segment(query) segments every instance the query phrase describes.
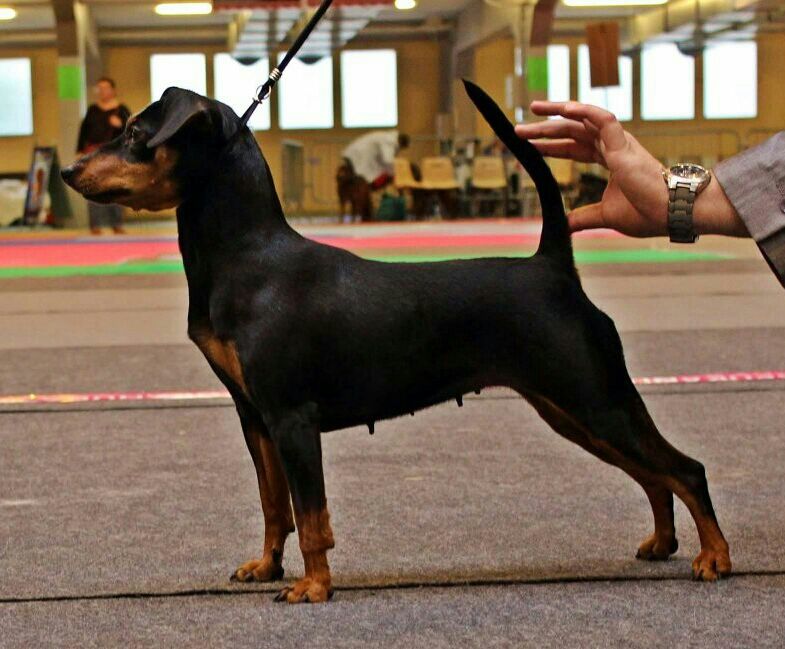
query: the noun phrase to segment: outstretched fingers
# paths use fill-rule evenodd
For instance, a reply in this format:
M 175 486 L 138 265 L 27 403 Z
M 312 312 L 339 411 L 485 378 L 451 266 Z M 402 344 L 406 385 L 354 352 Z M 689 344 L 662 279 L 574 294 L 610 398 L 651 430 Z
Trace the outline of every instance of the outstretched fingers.
M 596 148 L 593 144 L 588 144 L 569 139 L 560 139 L 556 140 L 532 140 L 531 144 L 535 146 L 543 156 L 550 157 L 571 159 L 576 161 L 589 163 L 598 162 L 604 165 L 604 161 Z
M 517 125 L 515 129 L 518 136 L 529 140 L 543 155 L 547 156 L 572 159 L 583 162 L 602 162 L 595 144 L 595 137 L 586 127 L 583 123 L 572 120 L 561 119 L 563 120 L 553 120 Z
M 554 102 L 536 101 L 531 104 L 532 113 L 543 116 L 561 116 L 569 120 L 582 123 L 587 130 L 596 129 L 606 151 L 611 152 L 620 150 L 627 146 L 628 142 L 623 128 L 616 118 L 614 114 L 598 107 L 571 101 L 567 102 Z
M 517 125 L 515 129 L 519 137 L 529 139 L 548 138 L 552 139 L 561 138 L 567 138 L 586 143 L 590 143 L 593 139 L 593 135 L 587 131 L 586 126 L 581 122 L 568 119 L 562 119 L 558 120 L 547 120 Z

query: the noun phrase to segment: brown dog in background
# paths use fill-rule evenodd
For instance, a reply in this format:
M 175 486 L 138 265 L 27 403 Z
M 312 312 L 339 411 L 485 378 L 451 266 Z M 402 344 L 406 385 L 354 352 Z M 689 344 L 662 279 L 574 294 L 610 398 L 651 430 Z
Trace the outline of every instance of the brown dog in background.
M 354 221 L 357 217 L 362 222 L 371 220 L 372 211 L 371 202 L 371 190 L 369 184 L 360 176 L 356 174 L 349 160 L 345 159 L 336 172 L 337 191 L 339 199 L 341 220 L 345 220 L 348 215 Z

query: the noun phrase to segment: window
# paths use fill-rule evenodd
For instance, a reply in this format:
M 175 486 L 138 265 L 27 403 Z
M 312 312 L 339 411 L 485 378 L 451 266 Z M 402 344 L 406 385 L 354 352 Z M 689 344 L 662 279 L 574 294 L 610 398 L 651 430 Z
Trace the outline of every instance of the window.
M 214 56 L 215 98 L 231 107 L 238 115 L 242 115 L 250 103 L 256 88 L 269 76 L 269 58 L 262 58 L 252 65 L 244 65 L 228 54 L 222 53 Z M 253 130 L 265 130 L 270 128 L 270 104 L 268 100 L 257 107 L 249 123 L 249 127 Z
M 24 136 L 33 134 L 33 117 L 31 71 L 31 62 L 29 58 L 10 58 L 8 59 L 0 59 L 0 136 Z
M 279 124 L 282 129 L 306 129 L 329 128 L 334 127 L 332 57 L 328 55 L 321 58 L 317 62 L 306 63 L 299 59 L 292 59 L 278 85 L 279 91 L 278 98 Z M 284 57 L 281 53 L 279 61 Z
M 641 108 L 642 118 L 646 120 L 687 119 L 695 119 L 695 67 L 693 58 L 682 54 L 674 43 L 659 43 L 644 46 L 641 53 Z
M 396 51 L 391 49 L 377 49 L 375 50 L 350 50 L 342 52 L 340 62 L 342 110 L 342 123 L 344 127 L 394 127 L 398 123 L 397 80 L 397 66 Z
M 614 113 L 620 121 L 632 120 L 632 58 L 621 55 L 618 59 L 620 85 L 616 86 L 592 88 L 590 82 L 590 69 L 589 50 L 587 45 L 581 44 L 578 49 L 578 101 L 598 106 Z
M 546 50 L 547 62 L 548 86 L 547 97 L 549 101 L 562 102 L 570 101 L 570 57 L 569 46 L 565 45 L 549 45 Z
M 150 58 L 151 84 L 151 97 L 153 101 L 157 101 L 168 87 L 173 86 L 193 91 L 202 95 L 206 95 L 206 59 L 204 54 L 153 54 Z
M 703 53 L 703 67 L 704 117 L 709 118 L 753 118 L 757 116 L 757 44 L 753 41 L 729 41 L 708 44 Z

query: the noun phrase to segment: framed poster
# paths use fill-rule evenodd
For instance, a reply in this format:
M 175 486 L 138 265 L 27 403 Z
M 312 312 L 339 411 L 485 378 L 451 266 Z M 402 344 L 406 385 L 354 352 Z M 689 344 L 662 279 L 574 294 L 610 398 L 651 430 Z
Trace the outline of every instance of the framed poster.
M 28 188 L 24 211 L 22 219 L 23 225 L 38 225 L 48 222 L 48 216 L 45 206 L 45 199 L 48 192 L 51 200 L 51 213 L 59 220 L 72 216 L 65 186 L 60 176 L 60 167 L 56 147 L 35 147 L 28 175 Z

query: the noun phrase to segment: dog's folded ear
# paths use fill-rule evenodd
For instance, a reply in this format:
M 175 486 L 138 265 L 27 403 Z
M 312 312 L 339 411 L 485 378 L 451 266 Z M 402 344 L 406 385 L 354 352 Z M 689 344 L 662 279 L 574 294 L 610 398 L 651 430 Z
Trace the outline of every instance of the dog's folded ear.
M 228 110 L 222 110 L 221 105 L 214 101 L 201 96 L 196 93 L 176 87 L 169 87 L 162 95 L 158 103 L 162 115 L 159 129 L 147 143 L 147 148 L 153 148 L 162 144 L 178 133 L 187 125 L 200 121 L 219 139 L 226 141 L 236 130 L 236 116 L 227 114 Z

